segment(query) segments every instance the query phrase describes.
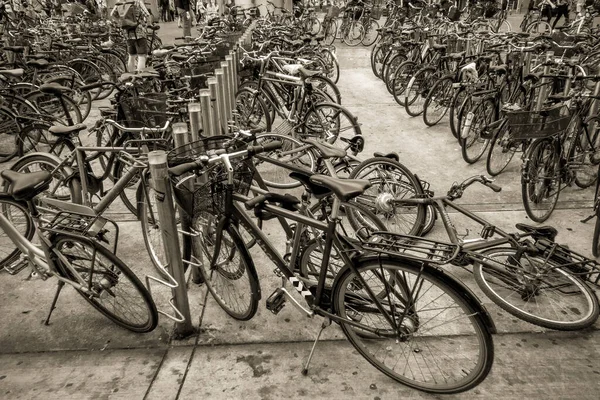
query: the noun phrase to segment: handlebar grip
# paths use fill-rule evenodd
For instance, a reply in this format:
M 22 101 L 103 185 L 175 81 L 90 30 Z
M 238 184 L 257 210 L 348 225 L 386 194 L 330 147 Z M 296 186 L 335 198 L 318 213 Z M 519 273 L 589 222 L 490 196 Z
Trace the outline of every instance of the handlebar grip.
M 202 163 L 197 161 L 193 161 L 191 162 L 185 163 L 168 169 L 168 173 L 173 176 L 179 176 L 184 174 L 197 168 L 202 167 Z
M 113 82 L 101 81 L 100 82 L 96 82 L 86 85 L 80 87 L 79 89 L 82 91 L 87 91 L 101 87 L 105 85 L 109 85 L 110 84 L 114 85 L 114 83 Z
M 486 186 L 487 186 L 493 190 L 494 192 L 498 193 L 502 191 L 502 187 L 499 186 L 495 184 L 491 183 L 487 183 Z
M 266 195 L 259 195 L 245 202 L 245 205 L 246 209 L 250 210 L 260 203 L 264 202 L 267 198 Z
M 252 156 L 253 155 L 278 149 L 282 147 L 282 142 L 280 141 L 273 141 L 275 142 L 271 142 L 264 145 L 248 146 L 247 151 L 248 151 L 248 155 Z
M 296 53 L 292 51 L 290 51 L 280 50 L 279 53 L 281 56 L 288 57 L 293 57 Z

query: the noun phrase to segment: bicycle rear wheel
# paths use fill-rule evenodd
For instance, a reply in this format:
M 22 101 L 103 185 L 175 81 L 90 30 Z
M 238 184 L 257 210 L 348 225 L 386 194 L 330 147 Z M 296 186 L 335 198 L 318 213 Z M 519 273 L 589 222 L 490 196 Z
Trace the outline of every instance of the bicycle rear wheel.
M 91 293 L 78 292 L 87 302 L 112 321 L 118 325 L 136 333 L 144 333 L 152 331 L 158 324 L 158 315 L 156 307 L 149 292 L 128 266 L 109 250 L 105 247 L 89 239 L 69 236 L 59 234 L 52 239 L 53 250 L 59 252 L 54 261 L 59 272 L 63 277 L 73 280 L 77 280 L 74 273 L 69 267 L 73 268 L 82 280 L 88 284 L 87 288 Z
M 559 156 L 551 139 L 535 140 L 528 149 L 525 158 L 527 160 L 524 166 L 521 181 L 523 203 L 528 216 L 534 221 L 540 223 L 548 219 L 556 206 L 560 192 L 560 185 L 561 181 L 560 177 Z
M 490 146 L 486 161 L 486 171 L 492 176 L 497 176 L 508 166 L 519 146 L 519 142 L 512 139 L 511 140 L 510 131 L 505 121 L 494 134 L 490 142 Z
M 409 265 L 385 258 L 365 260 L 357 265 L 354 273 L 348 266 L 340 273 L 333 290 L 333 303 L 335 313 L 346 320 L 361 324 L 357 327 L 349 322 L 340 322 L 340 326 L 349 341 L 361 355 L 375 367 L 391 378 L 410 387 L 432 393 L 456 393 L 465 391 L 478 385 L 488 374 L 492 366 L 494 354 L 492 337 L 483 317 L 485 312 L 477 302 L 465 299 L 458 283 L 431 269 Z M 385 311 L 389 319 L 381 311 L 380 307 Z
M 494 121 L 495 115 L 495 106 L 494 101 L 489 98 L 478 103 L 472 103 L 472 107 L 463 107 L 461 119 L 460 139 L 461 149 L 463 158 L 467 163 L 472 164 L 476 162 L 482 157 L 486 150 L 490 141 L 489 134 L 489 130 L 488 126 Z M 470 118 L 470 126 L 466 125 Z
M 349 139 L 357 135 L 361 135 L 361 130 L 356 118 L 348 110 L 336 103 L 327 103 L 323 102 L 312 106 L 305 115 L 301 133 L 303 138 L 313 138 L 324 141 L 345 149 L 347 143 L 340 138 Z
M 224 311 L 233 318 L 239 320 L 249 320 L 255 315 L 260 297 L 260 290 L 257 275 L 253 261 L 237 229 L 231 224 L 220 232 L 217 229 L 216 216 L 211 212 L 202 210 L 192 217 L 192 228 L 200 234 L 192 239 L 192 253 L 195 259 L 203 258 L 200 269 L 206 284 L 213 297 Z M 218 250 L 217 255 L 214 250 Z
M 547 328 L 559 330 L 578 330 L 591 326 L 597 320 L 599 313 L 598 301 L 595 295 L 585 283 L 565 270 L 544 255 L 523 255 L 518 260 L 516 256 L 517 248 L 495 248 L 481 253 L 484 261 L 475 261 L 473 271 L 476 282 L 483 292 L 495 303 L 506 311 L 525 321 Z
M 0 214 L 22 235 L 28 240 L 31 240 L 35 232 L 33 219 L 30 215 L 29 211 L 25 205 L 8 198 L 0 198 Z M 4 230 L 0 229 L 0 270 L 17 260 L 21 252 L 13 242 Z

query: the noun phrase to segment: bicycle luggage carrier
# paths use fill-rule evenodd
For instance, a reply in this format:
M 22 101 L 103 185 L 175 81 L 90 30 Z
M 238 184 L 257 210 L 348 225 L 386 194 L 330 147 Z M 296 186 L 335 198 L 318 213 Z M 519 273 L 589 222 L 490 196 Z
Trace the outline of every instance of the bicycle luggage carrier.
M 431 264 L 445 264 L 450 262 L 456 257 L 460 250 L 459 246 L 451 243 L 438 241 L 425 238 L 380 231 L 382 232 L 374 232 L 368 239 L 368 241 L 362 243 L 363 249 L 399 257 L 416 261 L 425 262 Z
M 600 264 L 596 261 L 588 258 L 580 254 L 575 252 L 564 246 L 549 240 L 541 239 L 536 242 L 536 247 L 544 251 L 544 255 L 547 259 L 561 263 L 560 267 L 567 270 L 572 274 L 593 285 L 600 287 Z

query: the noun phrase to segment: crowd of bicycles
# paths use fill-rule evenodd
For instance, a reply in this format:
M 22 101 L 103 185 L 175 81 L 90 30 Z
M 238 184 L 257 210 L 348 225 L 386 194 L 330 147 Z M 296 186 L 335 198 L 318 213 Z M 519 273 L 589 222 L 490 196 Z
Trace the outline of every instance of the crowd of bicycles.
M 239 18 L 239 26 L 250 26 L 251 44 L 237 42 L 238 72 L 232 109 L 196 130 L 187 105 L 198 101 L 199 89 L 210 89 L 214 71 L 231 47 L 231 21 L 202 26 L 199 37 L 164 46 L 152 26 L 149 68 L 135 74 L 125 72 L 125 53 L 118 29 L 103 21 L 90 21 L 83 17 L 8 32 L 18 43 L 4 46 L 4 67 L 0 68 L 2 131 L 0 141 L 3 161 L 14 163 L 2 173 L 0 200 L 0 267 L 13 274 L 25 268 L 40 278 L 57 277 L 58 286 L 46 323 L 65 284 L 73 286 L 92 306 L 120 326 L 140 334 L 156 328 L 159 314 L 177 320 L 180 316 L 159 311 L 142 279 L 118 257 L 119 227 L 104 213 L 119 198 L 140 223 L 144 243 L 158 277 L 145 280 L 173 285 L 157 208 L 158 193 L 149 170 L 149 151 L 166 150 L 184 266 L 195 271 L 225 313 L 240 321 L 251 320 L 265 296 L 267 309 L 277 315 L 288 302 L 310 317 L 324 317 L 323 329 L 335 321 L 358 353 L 394 381 L 431 393 L 456 393 L 471 389 L 484 380 L 493 365 L 495 323 L 475 293 L 441 266 L 451 265 L 471 271 L 477 285 L 495 304 L 522 320 L 550 329 L 577 330 L 594 325 L 600 313 L 600 305 L 592 288 L 600 279 L 598 263 L 555 242 L 555 228 L 517 224 L 517 232 L 507 232 L 456 203 L 473 183 L 501 192 L 489 177 L 474 176 L 451 186 L 445 195 L 435 196 L 428 184 L 409 170 L 396 153 L 363 154 L 365 140 L 356 116 L 342 104 L 335 39 L 350 45 L 375 43 L 371 53 L 373 72 L 384 81 L 389 92 L 411 117 L 421 116 L 428 127 L 447 121 L 468 164 L 486 158 L 489 175 L 502 174 L 517 152 L 523 152 L 522 183 L 525 208 L 535 222 L 545 221 L 555 207 L 560 190 L 572 183 L 585 188 L 596 183 L 600 160 L 596 101 L 600 95 L 596 33 L 564 31 L 557 37 L 534 32 L 514 33 L 472 14 L 460 22 L 415 6 L 408 15 L 391 5 L 382 28 L 371 10 L 357 14 L 353 5 L 340 21 L 331 13 L 321 22 L 310 8 L 297 13 L 276 13 L 272 3 L 263 17 Z M 256 264 L 251 253 L 260 248 L 275 265 L 273 272 L 283 283 L 272 293 L 262 297 L 259 279 L 265 266 Z M 466 241 L 457 234 L 449 208 L 482 226 L 479 239 Z M 174 124 L 185 122 L 191 143 L 175 143 Z M 439 219 L 443 224 L 449 240 L 435 240 L 426 236 Z M 106 100 L 93 127 L 87 120 L 95 100 Z M 284 244 L 262 231 L 279 228 L 285 237 Z M 307 373 L 314 347 L 302 372 Z

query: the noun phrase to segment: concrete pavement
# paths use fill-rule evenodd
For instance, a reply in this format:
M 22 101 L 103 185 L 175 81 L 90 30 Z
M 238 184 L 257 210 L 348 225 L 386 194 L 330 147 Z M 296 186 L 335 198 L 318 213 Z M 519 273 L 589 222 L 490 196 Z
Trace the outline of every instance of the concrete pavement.
M 255 247 L 251 251 L 259 272 L 263 296 L 257 315 L 249 322 L 240 322 L 228 318 L 203 288 L 190 284 L 189 290 L 193 321 L 199 333 L 183 341 L 171 340 L 172 324 L 163 317 L 156 331 L 146 335 L 130 334 L 112 324 L 83 302 L 76 293 L 68 288 L 62 294 L 50 326 L 41 325 L 54 291 L 54 282 L 30 281 L 24 273 L 14 276 L 1 274 L 0 286 L 0 399 L 238 399 L 324 398 L 347 399 L 435 398 L 393 382 L 368 364 L 345 340 L 337 326 L 328 327 L 306 378 L 300 372 L 322 321 L 307 319 L 288 304 L 279 315 L 274 316 L 264 308 L 264 300 L 280 283 L 272 272 L 272 263 Z M 583 333 L 548 332 L 516 319 L 495 306 L 478 290 L 468 270 L 449 266 L 448 270 L 472 288 L 488 308 L 499 330 L 495 338 L 495 363 L 488 378 L 474 390 L 452 398 L 502 399 L 527 398 L 596 399 L 600 384 L 600 323 Z M 345 107 L 358 116 L 367 145 L 363 157 L 382 149 L 398 151 L 404 164 L 432 184 L 434 190 L 442 194 L 451 183 L 486 171 L 483 164 L 466 165 L 460 155 L 460 150 L 446 123 L 426 129 L 421 119 L 411 119 L 394 102 L 382 83 L 373 76 L 369 64 L 369 49 L 340 46 L 338 52 L 342 72 L 339 84 Z M 473 187 L 460 202 L 502 228 L 513 229 L 515 222 L 528 222 L 520 199 L 519 162 L 517 157 L 497 182 L 504 189 L 499 195 L 483 187 Z M 582 224 L 578 221 L 589 212 L 594 191 L 569 188 L 561 196 L 559 206 L 548 223 L 560 229 L 558 240 L 589 256 L 593 223 Z M 118 253 L 140 277 L 151 272 L 138 225 L 119 204 L 110 209 L 112 217 L 120 222 L 122 239 Z M 172 22 L 161 29 L 165 44 L 180 34 Z M 158 306 L 164 308 L 169 297 L 168 291 L 152 287 Z M 474 232 L 474 227 L 454 214 L 459 232 Z M 282 246 L 281 235 L 266 223 L 265 231 Z M 443 238 L 441 225 L 437 224 L 431 235 Z

